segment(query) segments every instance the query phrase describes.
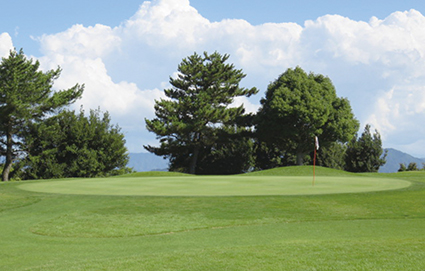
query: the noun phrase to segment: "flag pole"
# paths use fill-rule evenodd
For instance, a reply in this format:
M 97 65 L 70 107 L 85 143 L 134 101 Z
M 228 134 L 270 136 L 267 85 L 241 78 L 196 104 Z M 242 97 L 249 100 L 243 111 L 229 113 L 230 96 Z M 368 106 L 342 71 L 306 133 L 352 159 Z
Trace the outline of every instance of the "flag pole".
M 316 153 L 317 151 L 315 146 L 314 150 L 314 154 L 313 167 L 313 184 L 312 184 L 314 187 L 315 183 L 315 171 L 316 157 Z
M 318 138 L 319 137 L 315 136 L 315 144 L 314 151 L 313 168 L 313 182 L 312 184 L 314 187 L 315 183 L 315 167 L 316 163 L 317 151 L 319 148 L 319 143 Z

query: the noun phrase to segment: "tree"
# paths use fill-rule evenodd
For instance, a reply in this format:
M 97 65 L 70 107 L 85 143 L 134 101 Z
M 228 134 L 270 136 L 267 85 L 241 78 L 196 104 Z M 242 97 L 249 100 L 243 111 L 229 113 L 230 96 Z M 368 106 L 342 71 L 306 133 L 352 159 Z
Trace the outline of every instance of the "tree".
M 359 123 L 354 117 L 349 101 L 344 98 L 338 98 L 334 87 L 330 79 L 322 75 L 311 74 L 306 73 L 298 66 L 294 69 L 289 69 L 268 86 L 265 98 L 261 99 L 261 107 L 257 115 L 257 136 L 260 141 L 296 156 L 298 165 L 302 165 L 305 157 L 314 149 L 314 137 L 319 136 L 321 146 L 326 147 L 337 141 L 344 143 L 350 140 L 358 129 Z
M 254 146 L 254 151 L 255 163 L 254 168 L 256 171 L 269 169 L 283 166 L 296 165 L 296 157 L 287 149 L 283 150 L 276 145 L 271 142 L 266 143 L 261 141 L 257 140 Z
M 206 175 L 236 174 L 246 172 L 250 170 L 254 165 L 253 156 L 253 140 L 245 134 L 246 131 L 243 127 L 235 130 L 233 127 L 223 127 L 219 130 L 218 139 L 213 145 L 203 149 L 206 153 L 199 158 L 197 173 Z
M 27 149 L 27 156 L 23 159 L 19 165 L 22 171 L 22 177 L 26 179 L 42 179 L 76 177 L 93 177 L 114 175 L 126 172 L 126 166 L 128 162 L 128 154 L 125 144 L 124 136 L 120 131 L 118 126 L 110 124 L 110 117 L 107 112 L 102 115 L 100 110 L 91 110 L 87 118 L 82 108 L 78 115 L 73 111 L 64 110 L 59 114 L 49 118 L 42 122 L 31 125 L 28 133 L 24 138 Z
M 155 102 L 155 112 L 156 118 L 151 120 L 145 119 L 147 129 L 156 134 L 160 142 L 160 147 L 144 146 L 146 150 L 160 156 L 169 157 L 171 170 L 179 166 L 182 171 L 193 174 L 197 173 L 199 159 L 212 147 L 221 135 L 220 128 L 237 125 L 238 119 L 244 115 L 244 106 L 231 107 L 235 97 L 244 96 L 250 96 L 258 92 L 256 88 L 246 89 L 239 86 L 240 81 L 246 76 L 241 70 L 236 70 L 233 64 L 225 64 L 230 55 L 221 55 L 216 52 L 210 55 L 205 52 L 203 55 L 194 54 L 184 59 L 178 67 L 178 78 L 169 78 L 172 88 L 163 90 L 168 99 L 162 99 Z M 184 160 L 189 163 L 180 163 Z
M 410 162 L 407 168 L 407 171 L 418 171 L 419 169 L 417 165 L 418 164 L 414 162 Z
M 398 171 L 398 172 L 402 172 L 407 171 L 406 165 L 403 163 L 398 164 L 400 165 L 400 167 Z
M 337 169 L 342 170 L 344 170 L 345 166 L 345 155 L 347 147 L 346 144 L 343 144 L 339 142 L 334 142 L 329 145 L 330 146 L 320 148 L 320 152 L 318 152 L 317 159 L 317 165 L 325 167 Z
M 374 135 L 370 131 L 370 126 L 369 124 L 365 126 L 365 129 L 360 138 L 354 137 L 348 144 L 345 158 L 346 166 L 345 170 L 352 172 L 378 172 L 380 166 L 384 165 L 386 161 L 386 157 L 387 153 L 383 151 L 381 138 L 379 133 L 376 129 Z
M 84 87 L 78 84 L 68 90 L 56 91 L 52 91 L 53 83 L 60 75 L 61 69 L 59 68 L 45 72 L 39 70 L 39 63 L 26 58 L 22 50 L 18 51 L 12 50 L 7 58 L 3 58 L 0 67 L 0 151 L 2 156 L 6 156 L 2 176 L 2 181 L 8 181 L 12 165 L 15 159 L 24 151 L 24 147 L 22 143 L 22 137 L 25 131 L 31 122 L 36 122 L 41 120 L 48 114 L 64 106 L 71 104 L 82 95 Z

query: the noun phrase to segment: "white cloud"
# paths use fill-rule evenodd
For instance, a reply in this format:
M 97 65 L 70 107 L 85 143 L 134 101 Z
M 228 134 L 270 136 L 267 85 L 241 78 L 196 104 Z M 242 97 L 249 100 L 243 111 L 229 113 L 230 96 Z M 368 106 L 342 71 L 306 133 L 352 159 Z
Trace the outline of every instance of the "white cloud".
M 42 52 L 47 55 L 53 54 L 56 55 L 72 55 L 89 58 L 93 58 L 105 56 L 115 50 L 119 49 L 120 43 L 120 38 L 114 34 L 112 29 L 110 27 L 98 24 L 93 27 L 86 27 L 78 24 L 73 26 L 64 32 L 52 35 L 44 35 L 39 38 L 40 43 L 42 46 Z
M 0 36 L 0 57 L 6 57 L 9 55 L 10 49 L 11 51 L 14 47 L 13 44 L 12 39 L 8 33 L 1 33 Z
M 254 104 L 246 97 L 236 97 L 234 100 L 233 105 L 232 103 L 231 107 L 238 107 L 242 105 L 243 105 L 245 109 L 245 113 L 254 113 L 258 112 L 259 106 L 258 104 Z
M 121 26 L 122 33 L 128 39 L 134 39 L 154 47 L 163 47 L 170 46 L 183 48 L 187 46 L 202 42 L 202 33 L 208 25 L 210 25 L 209 21 L 201 16 L 194 7 L 191 7 L 188 0 L 160 0 L 153 3 L 149 2 L 144 2 L 138 12 Z
M 195 52 L 216 51 L 232 55 L 230 60 L 237 68 L 241 68 L 249 75 L 242 82 L 243 87 L 259 87 L 263 91 L 252 99 L 238 98 L 237 103 L 244 103 L 248 111 L 255 111 L 268 83 L 276 78 L 288 68 L 299 65 L 304 69 L 329 76 L 334 82 L 339 96 L 347 97 L 351 102 L 355 115 L 365 124 L 369 121 L 382 132 L 385 146 L 407 146 L 421 140 L 425 135 L 423 128 L 417 128 L 425 113 L 424 85 L 425 81 L 425 17 L 417 11 L 396 12 L 381 21 L 374 17 L 368 22 L 356 21 L 337 15 L 328 15 L 306 22 L 303 26 L 293 23 L 266 24 L 254 26 L 243 20 L 230 19 L 212 23 L 205 18 L 185 0 L 159 0 L 151 2 L 144 2 L 133 16 L 114 29 L 103 25 L 88 27 L 76 25 L 61 33 L 41 36 L 39 40 L 44 57 L 40 58 L 44 68 L 53 68 L 59 65 L 63 68 L 63 74 L 57 83 L 58 88 L 67 88 L 78 82 L 87 84 L 82 102 L 86 107 L 107 110 L 120 121 L 121 127 L 125 126 L 134 145 L 132 130 L 138 130 L 140 134 L 140 146 L 145 142 L 152 141 L 153 135 L 148 136 L 144 128 L 144 117 L 152 117 L 154 100 L 160 98 L 169 76 L 174 73 L 181 59 Z M 11 40 L 10 36 L 2 34 L 0 38 L 0 54 L 5 40 Z M 405 133 L 417 135 L 412 137 Z

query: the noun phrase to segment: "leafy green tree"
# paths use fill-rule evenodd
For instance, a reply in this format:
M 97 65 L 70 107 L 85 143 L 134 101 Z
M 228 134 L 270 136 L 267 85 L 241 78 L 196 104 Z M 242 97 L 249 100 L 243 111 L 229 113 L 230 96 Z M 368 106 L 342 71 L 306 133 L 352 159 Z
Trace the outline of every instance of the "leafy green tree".
M 400 165 L 400 167 L 398 171 L 398 172 L 402 172 L 407 171 L 406 165 L 403 163 L 398 164 Z
M 347 148 L 346 144 L 343 144 L 339 142 L 332 142 L 329 146 L 325 147 L 321 147 L 319 151 L 317 153 L 317 165 L 325 167 L 337 169 L 342 170 L 344 170 L 345 166 L 345 155 Z
M 288 152 L 295 156 L 298 165 L 302 165 L 306 156 L 314 149 L 314 136 L 320 137 L 320 146 L 327 147 L 332 143 L 338 141 L 343 143 L 349 141 L 358 129 L 359 123 L 354 117 L 349 101 L 344 98 L 337 97 L 335 89 L 330 79 L 320 74 L 306 73 L 299 67 L 293 69 L 289 69 L 268 86 L 265 98 L 261 99 L 261 107 L 257 115 L 257 135 L 260 141 L 276 146 L 279 150 Z
M 255 161 L 254 170 L 264 170 L 279 167 L 292 165 L 296 165 L 296 158 L 289 149 L 283 150 L 271 142 L 267 143 L 263 142 L 257 140 L 254 145 L 254 155 Z
M 246 130 L 243 128 L 236 129 L 229 127 L 223 127 L 219 130 L 218 139 L 214 144 L 205 149 L 205 154 L 201 156 L 198 165 L 197 173 L 205 175 L 236 174 L 250 171 L 254 164 L 253 157 L 253 140 L 245 134 Z
M 414 162 L 410 162 L 407 168 L 407 171 L 418 171 L 419 169 L 417 165 L 418 164 Z
M 77 84 L 73 87 L 67 90 L 57 91 L 52 90 L 54 80 L 58 78 L 61 72 L 60 68 L 46 72 L 40 71 L 38 61 L 34 62 L 30 59 L 26 58 L 22 50 L 18 51 L 12 50 L 7 58 L 2 58 L 0 65 L 0 151 L 2 156 L 6 156 L 2 176 L 2 181 L 8 181 L 12 165 L 14 161 L 23 151 L 22 138 L 23 134 L 31 122 L 40 121 L 48 114 L 53 112 L 57 109 L 72 103 L 82 95 L 84 87 Z
M 229 58 L 228 54 L 222 55 L 216 52 L 210 55 L 206 52 L 202 55 L 194 54 L 184 59 L 178 66 L 178 78 L 169 78 L 172 88 L 164 90 L 167 99 L 156 100 L 155 109 L 156 118 L 150 120 L 146 119 L 146 126 L 148 130 L 156 134 L 160 142 L 160 147 L 144 146 L 146 150 L 157 155 L 170 158 L 170 169 L 178 168 L 182 171 L 194 174 L 198 172 L 198 163 L 201 158 L 219 139 L 221 127 L 237 125 L 238 119 L 244 115 L 244 106 L 231 107 L 235 97 L 244 96 L 250 96 L 258 92 L 256 88 L 246 89 L 239 86 L 240 81 L 246 76 L 241 70 L 235 69 L 234 65 L 225 63 Z M 182 163 L 186 159 L 189 163 Z
M 352 172 L 378 172 L 380 166 L 384 165 L 386 161 L 386 157 L 387 153 L 383 151 L 382 145 L 382 141 L 379 133 L 376 129 L 373 135 L 370 130 L 370 125 L 366 125 L 364 131 L 360 137 L 355 136 L 348 144 L 345 158 L 346 166 L 345 170 Z
M 110 124 L 110 117 L 107 112 L 102 115 L 100 110 L 91 110 L 87 118 L 82 108 L 78 115 L 73 111 L 65 111 L 42 122 L 31 125 L 29 132 L 25 137 L 25 143 L 28 147 L 27 151 L 28 155 L 20 163 L 22 177 L 26 179 L 43 179 L 73 177 L 85 177 L 108 176 L 127 172 L 128 154 L 125 144 L 124 136 L 120 131 L 118 126 Z

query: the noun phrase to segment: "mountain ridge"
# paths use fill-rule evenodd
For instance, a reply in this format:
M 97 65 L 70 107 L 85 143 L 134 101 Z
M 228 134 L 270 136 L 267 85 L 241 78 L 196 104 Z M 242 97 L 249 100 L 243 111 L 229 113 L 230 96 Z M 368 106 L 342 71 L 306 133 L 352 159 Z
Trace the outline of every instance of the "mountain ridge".
M 397 172 L 400 167 L 401 162 L 402 163 L 406 165 L 406 167 L 411 163 L 416 163 L 418 167 L 419 168 L 423 168 L 422 163 L 425 163 L 425 158 L 417 158 L 411 155 L 392 148 L 389 148 L 385 149 L 387 152 L 386 163 L 380 168 L 379 172 L 382 173 L 388 173 Z
M 151 153 L 129 153 L 129 160 L 128 167 L 133 168 L 133 170 L 140 172 L 151 171 L 167 171 L 168 167 L 168 160 L 162 158 Z M 425 158 L 417 158 L 412 156 L 408 154 L 392 148 L 386 148 L 387 153 L 386 164 L 380 168 L 379 173 L 390 173 L 397 172 L 400 167 L 400 162 L 408 166 L 409 163 L 416 163 L 418 166 L 418 168 L 423 168 L 422 163 L 425 163 Z

